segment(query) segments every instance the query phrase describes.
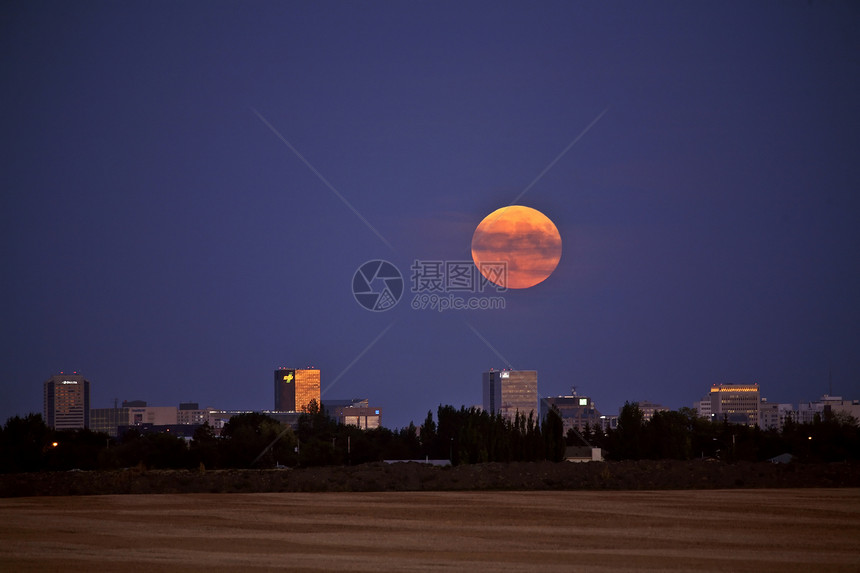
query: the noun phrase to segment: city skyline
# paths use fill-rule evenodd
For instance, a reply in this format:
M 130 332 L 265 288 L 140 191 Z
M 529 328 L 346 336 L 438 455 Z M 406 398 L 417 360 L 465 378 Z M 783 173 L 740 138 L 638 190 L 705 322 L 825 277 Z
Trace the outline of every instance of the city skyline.
M 8 87 L 0 146 L 2 257 L 0 341 L 7 354 L 7 372 L 0 386 L 0 420 L 40 410 L 38 384 L 57 371 L 77 370 L 93 381 L 91 407 L 108 407 L 118 398 L 143 398 L 154 404 L 188 401 L 251 410 L 271 405 L 274 367 L 313 364 L 322 371 L 321 398 L 368 396 L 393 429 L 419 421 L 440 404 L 472 406 L 482 402 L 476 373 L 493 368 L 540 371 L 540 395 L 561 395 L 576 385 L 606 411 L 632 400 L 650 400 L 675 410 L 701 399 L 702 387 L 721 382 L 758 383 L 773 402 L 795 402 L 829 393 L 860 397 L 860 224 L 860 132 L 855 93 L 860 85 L 858 6 L 847 4 L 714 5 L 549 3 L 537 6 L 486 2 L 416 4 L 291 2 L 246 8 L 191 1 L 157 10 L 146 4 L 25 4 L 8 10 L 2 21 L 0 75 Z M 473 246 L 499 257 L 492 231 L 474 236 L 486 217 L 510 205 L 532 208 L 547 218 L 559 236 L 506 227 L 506 249 L 529 242 L 531 264 L 548 254 L 544 280 L 527 288 L 497 288 L 481 279 L 500 269 L 475 269 Z
M 274 372 L 275 408 L 234 409 L 225 404 L 199 406 L 198 402 L 180 402 L 178 407 L 150 405 L 146 400 L 123 400 L 121 409 L 118 400 L 109 408 L 83 406 L 90 403 L 90 382 L 80 373 L 54 375 L 43 383 L 43 416 L 48 426 L 53 428 L 54 386 L 67 384 L 85 384 L 85 390 L 59 397 L 57 405 L 66 407 L 65 420 L 60 429 L 79 429 L 83 427 L 103 431 L 120 416 L 133 425 L 146 423 L 164 426 L 202 423 L 206 420 L 218 429 L 233 413 L 252 411 L 273 414 L 299 414 L 307 412 L 307 401 L 318 397 L 321 371 L 313 368 L 297 369 L 278 367 Z M 552 406 L 558 408 L 564 420 L 565 428 L 574 426 L 582 430 L 586 422 L 597 423 L 606 429 L 615 427 L 616 411 L 621 413 L 623 406 L 599 412 L 593 399 L 571 387 L 569 395 L 544 395 L 539 391 L 537 371 L 490 370 L 481 373 L 482 403 L 460 407 L 484 409 L 513 422 L 516 413 L 528 418 L 530 412 L 540 424 Z M 725 418 L 729 423 L 752 426 L 759 424 L 763 429 L 780 428 L 788 416 L 801 423 L 812 423 L 814 413 L 823 411 L 815 405 L 828 404 L 860 420 L 860 398 L 823 394 L 816 399 L 799 400 L 795 403 L 769 401 L 756 383 L 729 383 L 712 383 L 705 398 L 679 407 L 694 410 L 699 416 L 715 421 Z M 357 425 L 366 429 L 380 426 L 380 409 L 369 405 L 370 398 L 319 399 L 319 405 L 334 408 L 328 414 L 342 423 Z M 646 422 L 656 411 L 673 409 L 649 400 L 631 399 L 624 402 L 638 405 Z M 298 418 L 282 419 L 275 415 L 281 422 L 295 423 Z M 367 416 L 375 418 L 374 425 L 367 426 Z M 363 417 L 360 424 L 353 412 L 360 412 Z M 294 387 L 291 392 L 284 392 L 284 384 Z M 384 426 L 395 431 L 406 426 Z M 70 404 L 77 408 L 70 416 L 68 410 Z M 209 421 L 209 414 L 219 414 L 214 420 Z M 422 420 L 409 420 L 418 427 Z M 351 413 L 345 416 L 343 410 L 346 406 Z M 117 435 L 112 427 L 111 436 Z

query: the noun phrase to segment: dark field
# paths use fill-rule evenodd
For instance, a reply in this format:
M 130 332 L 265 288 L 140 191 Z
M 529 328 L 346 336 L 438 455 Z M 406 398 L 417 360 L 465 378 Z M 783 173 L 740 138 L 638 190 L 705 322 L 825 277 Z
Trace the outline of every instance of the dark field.
M 611 491 L 558 491 L 298 493 L 125 495 L 0 499 L 0 570 L 7 571 L 270 571 L 526 571 L 804 571 L 857 571 L 860 566 L 860 488 L 765 490 Z
M 840 463 L 824 464 L 725 463 L 701 461 L 628 461 L 603 463 L 501 463 L 438 467 L 415 463 L 384 464 L 377 463 L 348 467 L 317 467 L 294 470 L 149 471 L 138 469 L 86 472 L 54 472 L 0 475 L 0 497 L 55 495 L 94 495 L 157 493 L 252 493 L 285 492 L 415 491 L 532 490 L 630 490 L 843 487 L 860 487 L 860 464 Z

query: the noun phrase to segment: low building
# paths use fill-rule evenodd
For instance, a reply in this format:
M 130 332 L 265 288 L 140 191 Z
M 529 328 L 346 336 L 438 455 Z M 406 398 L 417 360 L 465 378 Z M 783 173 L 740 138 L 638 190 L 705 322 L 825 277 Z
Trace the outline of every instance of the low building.
M 164 433 L 176 436 L 189 442 L 193 437 L 196 430 L 202 426 L 199 424 L 168 424 L 164 425 L 145 423 L 130 425 L 121 425 L 117 427 L 117 434 L 121 437 L 130 430 L 134 430 L 143 434 L 153 434 Z
M 637 404 L 639 408 L 643 415 L 643 421 L 649 421 L 653 416 L 655 412 L 662 411 L 669 411 L 669 408 L 657 403 L 652 402 L 647 400 L 639 401 L 638 400 Z
M 692 408 L 696 410 L 698 416 L 706 419 L 711 420 L 711 413 L 712 415 L 710 397 L 706 396 L 701 400 L 694 403 Z
M 564 460 L 568 462 L 582 462 L 603 461 L 603 457 L 601 448 L 591 447 L 586 447 L 568 446 L 565 450 L 565 456 Z
M 353 399 L 351 400 L 327 400 L 323 402 L 323 408 L 330 418 L 336 420 L 339 424 L 356 426 L 361 429 L 373 429 L 381 426 L 381 413 L 380 409 L 369 406 L 367 399 Z
M 129 407 L 129 425 L 136 425 L 149 424 L 159 426 L 165 426 L 178 424 L 178 407 L 166 406 L 155 407 L 151 406 L 145 406 L 141 407 Z
M 820 401 L 823 406 L 822 410 L 825 415 L 830 414 L 848 416 L 852 417 L 856 423 L 860 423 L 860 400 L 845 400 L 838 396 L 823 395 Z
M 605 433 L 611 430 L 616 430 L 618 426 L 618 415 L 600 415 L 600 426 L 601 430 Z
M 177 413 L 177 424 L 199 424 L 201 425 L 209 420 L 209 412 L 211 408 L 200 409 L 198 403 L 192 402 L 188 402 L 184 403 L 180 403 Z
M 129 409 L 125 407 L 114 407 L 112 408 L 96 408 L 90 410 L 90 429 L 95 432 L 100 432 L 105 433 L 112 437 L 118 437 L 118 426 L 129 425 Z
M 792 404 L 782 403 L 768 402 L 766 398 L 762 398 L 760 406 L 759 421 L 760 428 L 767 430 L 775 430 L 782 431 L 786 421 L 789 417 L 794 418 L 795 413 Z

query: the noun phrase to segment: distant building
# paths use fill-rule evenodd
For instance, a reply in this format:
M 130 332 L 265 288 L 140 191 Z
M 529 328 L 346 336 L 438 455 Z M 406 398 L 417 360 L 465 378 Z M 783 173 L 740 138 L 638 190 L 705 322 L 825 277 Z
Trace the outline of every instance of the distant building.
M 693 409 L 695 409 L 699 417 L 705 418 L 711 421 L 711 403 L 710 396 L 705 396 L 702 400 L 698 401 L 693 404 Z
M 148 406 L 142 407 L 129 407 L 129 418 L 128 425 L 134 426 L 138 426 L 146 424 L 154 426 L 168 426 L 178 424 L 178 411 L 176 406 L 160 406 L 158 407 Z
M 838 396 L 823 395 L 820 401 L 823 407 L 822 410 L 824 414 L 844 415 L 853 417 L 856 423 L 860 423 L 860 400 L 845 400 Z
M 352 399 L 328 399 L 322 400 L 322 405 L 327 412 L 329 412 L 335 408 L 342 407 L 369 407 L 369 400 L 365 398 L 354 398 Z
M 791 413 L 792 421 L 802 424 L 805 423 L 813 423 L 817 415 L 821 420 L 830 415 L 845 415 L 853 417 L 856 421 L 860 420 L 860 401 L 856 400 L 844 400 L 839 396 L 824 395 L 817 401 L 799 403 L 797 409 Z
M 90 382 L 81 375 L 76 373 L 70 374 L 61 374 L 52 377 L 43 383 L 43 404 L 45 420 L 50 428 L 58 430 L 90 428 Z
M 197 403 L 181 403 L 178 409 L 174 407 L 156 407 L 148 406 L 146 401 L 141 400 L 127 401 L 122 401 L 122 407 L 90 409 L 91 430 L 99 432 L 104 432 L 115 438 L 122 433 L 118 428 L 125 427 L 147 427 L 151 432 L 153 428 L 168 428 L 176 425 L 191 426 L 199 426 L 209 421 L 209 415 L 210 409 L 200 409 Z
M 274 410 L 286 412 L 306 412 L 309 404 L 313 400 L 320 405 L 320 394 L 321 378 L 319 369 L 294 369 L 280 368 L 274 371 Z
M 611 430 L 616 430 L 618 426 L 618 415 L 600 415 L 600 424 L 601 430 L 605 433 Z
M 163 424 L 165 425 L 146 423 L 141 424 L 129 425 L 121 425 L 117 427 L 117 434 L 121 437 L 130 430 L 133 429 L 142 434 L 154 434 L 163 433 L 168 434 L 190 441 L 193 437 L 197 429 L 202 426 L 199 424 Z
M 758 384 L 713 384 L 710 390 L 711 414 L 711 419 L 716 422 L 728 421 L 730 423 L 752 426 L 759 424 L 760 399 L 760 393 Z
M 576 428 L 580 432 L 584 431 L 586 424 L 591 428 L 601 427 L 601 415 L 591 398 L 578 395 L 575 388 L 571 388 L 571 395 L 563 396 L 548 397 L 541 399 L 541 419 L 544 420 L 553 407 L 557 409 L 563 421 L 563 430 L 565 434 L 572 428 Z
M 235 415 L 246 413 L 249 413 L 246 411 L 232 410 L 210 410 L 208 413 L 208 422 L 211 428 L 219 435 L 225 424 Z M 263 413 L 271 415 L 268 411 Z
M 775 403 L 768 402 L 766 398 L 762 398 L 760 403 L 759 420 L 759 425 L 762 429 L 769 430 L 783 430 L 787 418 L 795 416 L 794 410 L 792 404 L 782 403 Z
M 512 370 L 505 370 L 497 371 L 492 369 L 482 374 L 483 409 L 493 414 L 498 414 L 508 420 L 514 420 L 517 413 L 527 417 L 532 414 L 537 418 L 540 414 L 538 403 L 537 378 L 537 371 L 533 370 L 518 371 Z
M 638 408 L 642 412 L 644 421 L 650 421 L 654 414 L 659 411 L 669 411 L 669 408 L 659 404 L 647 400 L 637 401 Z
M 299 425 L 298 422 L 303 413 L 302 412 L 286 411 L 263 411 L 262 413 L 295 430 L 297 430 Z
M 114 437 L 118 437 L 118 426 L 129 425 L 129 408 L 125 407 L 116 407 L 112 408 L 96 408 L 90 410 L 90 429 L 95 432 L 102 432 Z
M 199 409 L 199 403 L 187 402 L 185 403 L 180 403 L 177 412 L 177 423 L 185 425 L 201 425 L 209 421 L 209 408 L 203 409 Z
M 381 426 L 381 414 L 380 410 L 369 406 L 367 399 L 354 399 L 352 400 L 327 400 L 323 401 L 323 406 L 329 417 L 344 425 L 350 425 L 355 426 L 361 429 L 373 429 Z

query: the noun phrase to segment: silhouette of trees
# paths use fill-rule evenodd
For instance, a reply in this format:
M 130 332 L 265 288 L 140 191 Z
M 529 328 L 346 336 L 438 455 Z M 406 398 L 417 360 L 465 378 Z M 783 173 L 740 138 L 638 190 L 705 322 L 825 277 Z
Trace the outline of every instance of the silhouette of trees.
M 608 433 L 607 444 L 609 455 L 612 459 L 639 459 L 647 456 L 643 444 L 645 439 L 644 430 L 645 425 L 643 414 L 636 403 L 625 402 L 619 415 L 616 429 Z
M 542 431 L 544 442 L 545 459 L 557 462 L 564 460 L 566 444 L 563 435 L 563 421 L 561 416 L 556 407 L 552 407 L 544 421 Z
M 0 471 L 7 473 L 38 471 L 44 467 L 45 454 L 51 445 L 51 432 L 44 422 L 40 414 L 29 414 L 23 418 L 16 416 L 8 420 L 0 433 Z
M 449 459 L 453 465 L 476 463 L 520 461 L 534 461 L 548 459 L 560 461 L 564 455 L 563 423 L 556 412 L 552 412 L 543 424 L 539 424 L 533 412 L 527 415 L 517 412 L 512 421 L 475 408 L 462 407 L 458 410 L 449 405 L 440 405 L 437 411 L 438 424 L 434 422 L 431 411 L 418 431 L 419 440 L 418 451 L 434 459 Z
M 297 458 L 295 450 L 297 443 L 296 437 L 290 429 L 271 417 L 261 413 L 252 412 L 235 415 L 225 424 L 221 432 L 220 451 L 220 464 L 225 467 L 273 467 L 277 464 L 295 465 Z
M 52 470 L 68 470 L 72 469 L 93 470 L 101 468 L 104 462 L 103 453 L 108 446 L 111 439 L 107 434 L 93 432 L 84 428 L 84 430 L 69 430 L 55 431 L 52 435 L 52 441 L 50 447 L 46 449 L 45 458 L 45 469 Z
M 0 472 L 83 469 L 108 469 L 139 466 L 150 468 L 231 468 L 360 464 L 388 459 L 450 459 L 454 465 L 494 462 L 563 460 L 565 445 L 583 445 L 583 440 L 602 449 L 609 460 L 717 458 L 725 462 L 765 460 L 784 453 L 792 454 L 798 462 L 829 462 L 860 459 L 860 430 L 854 417 L 825 411 L 810 423 L 799 424 L 789 418 L 782 432 L 702 419 L 691 408 L 657 412 L 647 421 L 636 403 L 627 402 L 621 410 L 616 429 L 605 432 L 598 426 L 586 425 L 582 432 L 571 430 L 563 435 L 563 421 L 555 409 L 544 419 L 517 412 L 512 420 L 477 409 L 439 405 L 435 420 L 431 410 L 420 427 L 410 425 L 395 431 L 383 427 L 367 430 L 336 423 L 314 402 L 299 418 L 295 431 L 266 415 L 254 412 L 233 416 L 218 435 L 207 423 L 197 429 L 190 442 L 168 433 L 143 434 L 133 427 L 117 440 L 88 430 L 51 431 L 39 414 L 10 418 L 0 430 Z

